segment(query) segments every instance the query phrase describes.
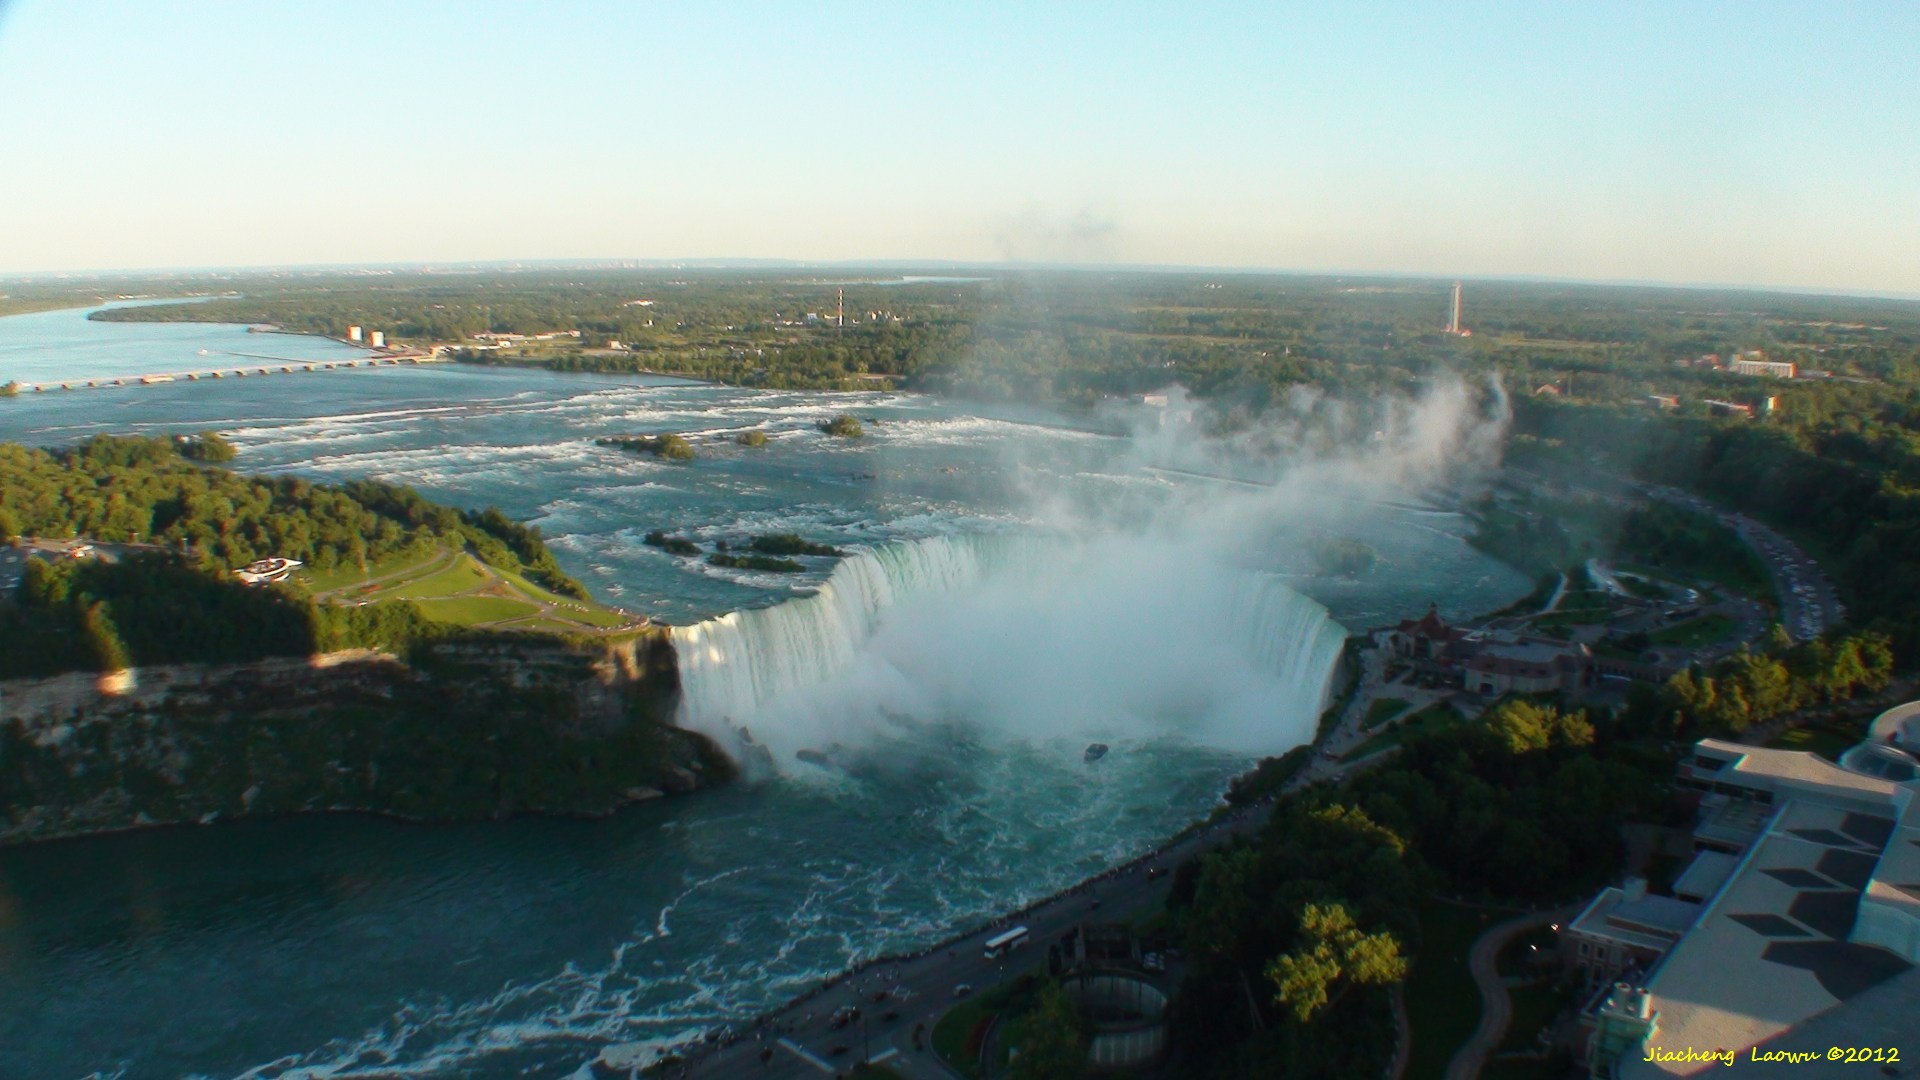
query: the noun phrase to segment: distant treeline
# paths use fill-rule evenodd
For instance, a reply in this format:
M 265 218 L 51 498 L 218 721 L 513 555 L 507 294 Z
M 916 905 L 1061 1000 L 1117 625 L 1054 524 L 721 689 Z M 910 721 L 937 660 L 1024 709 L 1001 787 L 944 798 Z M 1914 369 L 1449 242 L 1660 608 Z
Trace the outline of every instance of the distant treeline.
M 406 603 L 352 608 L 316 604 L 295 587 L 250 588 L 233 577 L 230 570 L 270 555 L 296 559 L 320 570 L 362 566 L 443 546 L 466 549 L 493 565 L 525 575 L 566 596 L 585 597 L 585 590 L 562 571 L 535 531 L 493 509 L 467 514 L 429 501 L 409 489 L 365 480 L 337 487 L 291 478 L 245 477 L 188 460 L 223 456 L 217 438 L 124 438 L 99 436 L 63 452 L 0 444 L 0 539 L 24 535 L 155 546 L 118 561 L 31 558 L 12 604 L 0 599 L 0 633 L 10 645 L 0 652 L 0 677 L 38 676 L 76 669 L 108 670 L 132 664 L 241 661 L 348 647 L 400 648 L 444 633 Z
M 1525 514 L 1504 510 L 1490 496 L 1482 501 L 1473 544 L 1530 575 L 1549 575 L 1579 567 L 1591 558 L 1619 559 L 1659 568 L 1678 575 L 1718 582 L 1748 596 L 1766 596 L 1772 591 L 1765 562 L 1731 529 L 1706 514 L 1659 502 L 1625 510 L 1601 499 L 1536 499 Z
M 423 340 L 468 341 L 481 332 L 583 331 L 577 346 L 477 353 L 475 357 L 585 371 L 675 371 L 746 386 L 859 388 L 874 374 L 908 388 L 981 398 L 1084 406 L 1181 384 L 1203 404 L 1202 419 L 1216 431 L 1253 425 L 1271 410 L 1347 412 L 1442 377 L 1501 387 L 1514 404 L 1520 456 L 1601 466 L 1701 491 L 1796 534 L 1840 574 L 1858 621 L 1887 630 L 1907 658 L 1920 636 L 1920 480 L 1920 303 L 1884 299 L 1708 290 L 1475 281 L 1466 287 L 1466 338 L 1443 333 L 1450 282 L 1198 273 L 989 272 L 980 281 L 841 285 L 794 272 L 561 271 L 538 273 L 222 280 L 244 298 L 114 309 L 97 318 L 261 321 L 335 334 L 353 323 Z M 1791 380 L 1736 375 L 1724 369 L 1731 353 L 1757 349 L 1822 377 Z M 1700 561 L 1700 545 L 1654 521 L 1676 559 Z M 1709 414 L 1708 399 L 1756 407 L 1756 418 Z M 840 328 L 828 317 L 842 287 L 851 322 Z M 1653 394 L 1679 399 L 1678 409 L 1655 408 Z M 585 352 L 618 339 L 624 351 Z
M 1257 416 L 1303 384 L 1354 395 L 1410 386 L 1444 371 L 1474 379 L 1497 371 L 1516 394 L 1547 387 L 1580 400 L 1625 402 L 1656 393 L 1681 397 L 1683 411 L 1702 413 L 1709 397 L 1749 403 L 1778 394 L 1781 413 L 1803 419 L 1870 412 L 1892 387 L 1913 387 L 1920 378 L 1920 306 L 1884 299 L 1484 281 L 1466 288 L 1467 338 L 1443 334 L 1449 282 L 1246 274 L 994 272 L 979 281 L 828 285 L 804 273 L 571 271 L 449 277 L 438 275 L 229 282 L 247 295 L 202 303 L 113 309 L 99 319 L 260 322 L 338 335 L 351 325 L 386 329 L 392 338 L 461 343 L 485 332 L 531 334 L 581 330 L 577 344 L 473 353 L 472 358 L 598 372 L 666 371 L 750 386 L 850 389 L 877 385 L 862 376 L 879 375 L 912 388 L 986 398 L 1083 404 L 1179 384 L 1228 415 Z M 1750 349 L 1835 376 L 1820 382 L 1789 382 L 1736 376 L 1692 360 Z M 838 327 L 830 309 L 843 287 L 850 322 Z M 592 352 L 615 340 L 627 351 Z
M 1535 440 L 1524 447 L 1527 461 L 1540 467 L 1588 470 L 1595 466 L 1693 490 L 1772 524 L 1804 545 L 1838 578 L 1854 624 L 1887 633 L 1899 657 L 1910 664 L 1920 648 L 1920 431 L 1914 430 L 1920 411 L 1888 404 L 1873 414 L 1803 422 L 1784 420 L 1772 423 L 1680 417 L 1629 407 L 1555 404 L 1530 401 L 1517 412 L 1517 427 Z M 1748 557 L 1734 544 L 1721 550 L 1721 558 L 1736 560 Z

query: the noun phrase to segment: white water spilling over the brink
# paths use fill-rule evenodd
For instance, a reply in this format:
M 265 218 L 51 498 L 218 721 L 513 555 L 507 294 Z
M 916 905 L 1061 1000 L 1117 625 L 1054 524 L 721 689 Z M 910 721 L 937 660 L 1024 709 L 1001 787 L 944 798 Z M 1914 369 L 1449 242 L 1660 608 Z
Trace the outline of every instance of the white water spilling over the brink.
M 1172 736 L 1229 750 L 1275 753 L 1310 739 L 1345 635 L 1322 607 L 1270 575 L 1225 565 L 1204 553 L 1137 538 L 1079 542 L 1031 535 L 942 536 L 860 552 L 842 561 L 817 594 L 758 610 L 736 612 L 674 631 L 684 691 L 679 722 L 733 744 L 742 726 L 783 759 L 801 749 L 858 744 L 899 730 L 903 720 L 969 723 L 1033 741 L 1068 735 L 1118 739 Z

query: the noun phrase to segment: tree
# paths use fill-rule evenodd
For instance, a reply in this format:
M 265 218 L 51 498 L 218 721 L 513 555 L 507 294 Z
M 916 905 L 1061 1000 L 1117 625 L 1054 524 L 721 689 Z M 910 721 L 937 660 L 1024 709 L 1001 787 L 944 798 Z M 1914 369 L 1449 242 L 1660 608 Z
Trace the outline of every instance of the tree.
M 822 431 L 832 436 L 848 438 L 861 438 L 864 434 L 864 430 L 859 420 L 850 414 L 842 414 L 829 421 L 821 422 L 819 426 Z
M 1021 1023 L 1017 1055 L 1009 1072 L 1013 1080 L 1079 1080 L 1087 1071 L 1083 1023 L 1071 998 L 1059 985 L 1053 983 L 1039 992 L 1033 1009 Z
M 217 432 L 209 430 L 204 431 L 193 437 L 182 441 L 181 450 L 182 455 L 192 460 L 214 464 L 232 461 L 237 455 L 237 450 L 233 444 Z
M 9 380 L 8 382 L 0 385 L 0 398 L 9 398 L 18 396 L 20 389 L 20 384 L 16 381 Z
M 1539 705 L 1520 699 L 1513 699 L 1499 705 L 1487 717 L 1486 728 L 1510 755 L 1541 751 L 1557 746 L 1578 747 L 1591 745 L 1595 730 L 1582 713 L 1562 714 L 1550 706 Z
M 82 614 L 82 629 L 87 646 L 99 670 L 109 672 L 124 670 L 130 666 L 130 658 L 104 603 L 97 601 L 86 606 Z
M 1296 1020 L 1305 1025 L 1315 1014 L 1356 986 L 1386 985 L 1404 980 L 1408 969 L 1397 939 L 1387 932 L 1365 933 L 1358 927 L 1344 904 L 1307 904 L 1300 914 L 1300 943 L 1292 950 L 1274 959 L 1265 972 L 1276 988 L 1275 1003 L 1289 1009 Z
M 695 456 L 695 451 L 691 444 L 681 436 L 673 434 L 664 434 L 656 440 L 653 452 L 659 457 L 669 460 L 692 460 Z

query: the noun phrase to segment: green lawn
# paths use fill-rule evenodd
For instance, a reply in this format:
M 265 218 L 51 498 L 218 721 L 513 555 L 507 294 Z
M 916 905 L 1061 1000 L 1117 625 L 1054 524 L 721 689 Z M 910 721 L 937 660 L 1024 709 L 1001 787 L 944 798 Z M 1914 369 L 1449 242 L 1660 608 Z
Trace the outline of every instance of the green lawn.
M 537 614 L 538 608 L 530 602 L 502 597 L 486 596 L 463 596 L 443 599 L 430 599 L 418 601 L 420 609 L 435 620 L 464 625 L 473 625 L 527 617 Z
M 558 595 L 513 572 L 483 563 L 470 554 L 437 549 L 428 555 L 411 557 L 373 568 L 365 578 L 356 571 L 328 575 L 308 582 L 317 591 L 352 586 L 355 581 L 397 573 L 395 578 L 348 592 L 350 596 L 366 601 L 409 600 L 419 602 L 423 611 L 433 619 L 467 625 L 517 619 L 516 629 L 544 632 L 582 632 L 619 628 L 633 621 L 631 616 L 589 601 Z
M 563 622 L 558 620 L 537 616 L 518 620 L 500 627 L 504 629 L 551 633 L 580 633 L 584 628 L 576 623 Z
M 1460 722 L 1463 717 L 1445 702 L 1438 702 L 1423 709 L 1388 729 L 1376 733 L 1342 757 L 1343 762 L 1355 761 L 1393 746 L 1398 746 L 1406 735 L 1446 729 Z
M 1004 1024 L 1030 1008 L 1039 984 L 1033 968 L 998 986 L 976 991 L 973 997 L 962 1000 L 940 1018 L 931 1033 L 931 1046 L 943 1061 L 967 1077 L 981 1077 L 982 1073 L 979 1060 L 966 1052 L 970 1036 L 983 1019 L 1000 1013 Z M 1007 1044 L 1002 1040 L 998 1048 L 1003 1055 Z
M 971 1034 L 980 1022 L 995 1011 L 984 999 L 977 998 L 960 1003 L 941 1016 L 932 1031 L 931 1044 L 936 1054 L 951 1067 L 968 1077 L 979 1077 L 981 1073 L 978 1060 L 966 1052 L 966 1046 Z
M 1421 943 L 1404 989 L 1412 1039 L 1407 1077 L 1440 1077 L 1456 1050 L 1474 1033 L 1481 1013 L 1478 989 L 1467 969 L 1467 958 L 1474 941 L 1501 917 L 1491 913 L 1474 911 L 1428 899 L 1420 908 Z
M 1655 645 L 1691 648 L 1714 643 L 1723 640 L 1731 634 L 1737 625 L 1732 618 L 1718 614 L 1710 614 L 1664 628 L 1649 635 L 1650 642 Z
M 373 578 L 422 570 L 445 558 L 447 553 L 443 548 L 436 547 L 423 553 L 403 555 L 374 564 L 364 571 L 357 567 L 341 567 L 324 573 L 305 568 L 299 572 L 300 578 L 313 592 L 327 592 L 367 581 Z
M 1500 1048 L 1500 1052 L 1532 1052 L 1538 1049 L 1537 1037 L 1539 1032 L 1553 1021 L 1568 1001 L 1552 982 L 1543 984 L 1508 989 L 1512 1004 L 1511 1020 L 1507 1035 Z
M 1372 729 L 1409 707 L 1409 702 L 1400 698 L 1382 697 L 1372 702 L 1362 722 L 1362 729 Z
M 552 617 L 573 623 L 572 629 L 579 629 L 578 624 L 604 629 L 612 629 L 627 625 L 635 619 L 631 615 L 605 607 L 591 600 L 582 600 L 554 593 L 511 571 L 491 567 L 493 572 L 536 603 L 551 605 L 556 609 Z
M 1560 603 L 1552 612 L 1536 617 L 1532 624 L 1538 628 L 1558 626 L 1587 625 L 1604 622 L 1612 614 L 1612 603 L 1607 593 L 1596 590 L 1570 590 L 1561 599 Z
M 564 607 L 560 609 L 567 618 L 605 629 L 611 629 L 625 626 L 635 621 L 635 616 L 594 605 L 590 602 L 573 601 L 582 604 L 583 608 Z
M 407 599 L 422 600 L 449 597 L 473 591 L 490 583 L 493 577 L 470 556 L 462 554 L 444 569 L 428 575 L 379 589 L 377 595 L 378 599 Z
M 1850 725 L 1831 721 L 1823 722 L 1786 730 L 1767 743 L 1769 747 L 1808 751 L 1835 762 L 1844 751 L 1866 738 L 1866 723 L 1858 722 Z

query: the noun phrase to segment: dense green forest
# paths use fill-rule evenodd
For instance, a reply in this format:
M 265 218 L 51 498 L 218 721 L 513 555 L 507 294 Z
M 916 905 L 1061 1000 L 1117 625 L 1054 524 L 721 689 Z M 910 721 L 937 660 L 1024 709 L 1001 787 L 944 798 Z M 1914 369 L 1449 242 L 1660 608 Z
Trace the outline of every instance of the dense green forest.
M 1338 788 L 1315 785 L 1284 799 L 1258 837 L 1206 854 L 1178 868 L 1167 908 L 1192 964 L 1171 1012 L 1187 1077 L 1221 1080 L 1256 1077 L 1378 1075 L 1392 1056 L 1396 1038 L 1384 989 L 1402 980 L 1421 952 L 1420 905 L 1435 892 L 1514 903 L 1566 900 L 1607 880 L 1623 857 L 1619 826 L 1629 820 L 1662 820 L 1672 812 L 1665 793 L 1672 762 L 1664 744 L 1615 721 L 1516 700 L 1496 708 L 1483 723 L 1410 737 L 1394 760 Z
M 75 538 L 134 546 L 119 560 L 30 560 L 12 603 L 0 601 L 0 630 L 11 646 L 0 653 L 0 678 L 173 662 L 233 662 L 351 647 L 398 648 L 449 634 L 404 604 L 341 607 L 316 603 L 296 585 L 256 589 L 233 578 L 230 570 L 268 556 L 294 558 L 320 569 L 363 566 L 441 546 L 467 550 L 493 565 L 521 573 L 565 595 L 584 596 L 583 588 L 563 573 L 535 531 L 492 509 L 468 514 L 430 502 L 407 488 L 361 481 L 337 487 L 291 478 L 254 479 L 195 462 L 223 455 L 217 437 L 121 438 L 98 436 L 62 452 L 0 444 L 0 537 Z
M 1902 661 L 1910 664 L 1920 646 L 1920 414 L 1889 396 L 1878 409 L 1836 418 L 1763 422 L 1685 417 L 1615 405 L 1526 402 L 1516 413 L 1516 426 L 1531 439 L 1517 445 L 1518 459 L 1536 467 L 1590 473 L 1595 469 L 1681 486 L 1772 524 L 1804 545 L 1839 581 L 1853 622 L 1889 634 Z
M 1477 723 L 1411 734 L 1393 759 L 1339 787 L 1321 784 L 1286 796 L 1257 838 L 1211 852 L 1178 867 L 1167 911 L 1193 962 L 1172 1013 L 1187 1078 L 1217 1080 L 1275 1076 L 1354 1076 L 1379 1073 L 1394 1050 L 1393 1024 L 1382 988 L 1402 981 L 1423 948 L 1421 910 L 1439 895 L 1506 905 L 1545 905 L 1585 896 L 1617 875 L 1625 855 L 1621 827 L 1631 821 L 1673 825 L 1688 812 L 1669 797 L 1673 760 L 1686 740 L 1731 735 L 1795 709 L 1832 705 L 1885 687 L 1892 672 L 1892 654 L 1881 636 L 1865 632 L 1795 645 L 1778 638 L 1704 672 L 1685 672 L 1663 687 L 1639 686 L 1625 708 L 1593 715 L 1519 697 L 1502 702 Z M 1300 747 L 1238 785 L 1228 800 L 1240 803 L 1305 765 L 1312 751 Z

